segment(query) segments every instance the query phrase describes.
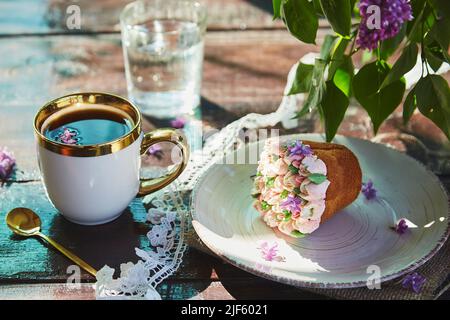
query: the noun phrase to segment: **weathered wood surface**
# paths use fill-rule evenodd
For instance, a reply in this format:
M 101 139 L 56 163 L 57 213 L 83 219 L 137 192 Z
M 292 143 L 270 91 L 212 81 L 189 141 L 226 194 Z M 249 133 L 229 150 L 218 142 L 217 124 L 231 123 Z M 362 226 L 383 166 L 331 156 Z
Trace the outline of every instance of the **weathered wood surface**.
M 192 280 L 187 282 L 173 277 L 160 284 L 157 289 L 162 299 L 173 300 L 182 300 L 186 299 L 195 300 L 219 300 L 240 299 L 249 300 L 268 299 L 279 300 L 318 299 L 323 298 L 323 296 L 280 284 L 274 283 L 268 280 L 254 277 L 248 277 L 244 279 L 224 279 L 220 281 L 214 280 Z M 95 299 L 95 291 L 93 284 L 83 283 L 77 288 L 71 284 L 61 283 L 44 283 L 46 284 L 12 285 L 0 285 L 0 300 L 33 300 L 37 299 L 42 300 L 90 300 Z
M 24 0 L 15 0 L 0 3 L 0 33 L 6 35 L 29 34 L 65 33 L 100 32 L 115 32 L 120 31 L 119 18 L 120 13 L 124 6 L 133 1 L 127 0 L 102 0 L 101 4 L 95 1 L 87 0 L 72 1 L 68 0 L 36 0 L 32 1 Z M 278 21 L 274 22 L 272 18 L 272 6 L 271 1 L 261 0 L 205 0 L 208 7 L 208 30 L 230 30 L 283 28 L 282 23 Z M 81 29 L 69 29 L 66 22 L 68 17 L 74 12 L 69 10 L 71 5 L 76 5 L 80 8 L 81 18 Z
M 36 210 L 43 219 L 43 230 L 98 268 L 106 264 L 116 268 L 123 262 L 135 260 L 134 247 L 148 245 L 145 236 L 149 226 L 144 222 L 145 213 L 132 207 L 116 222 L 97 228 L 75 226 L 57 215 L 46 199 L 38 178 L 31 122 L 35 112 L 44 102 L 61 95 L 77 91 L 103 91 L 126 95 L 126 90 L 120 36 L 117 32 L 117 16 L 125 1 L 119 0 L 102 1 L 102 5 L 86 0 L 79 0 L 83 19 L 81 32 L 91 32 L 91 35 L 70 34 L 64 25 L 65 21 L 64 10 L 71 1 L 49 1 L 48 7 L 41 1 L 18 0 L 0 3 L 0 111 L 0 146 L 7 146 L 14 151 L 18 161 L 18 171 L 0 191 L 0 222 L 10 208 L 26 205 Z M 305 53 L 319 50 L 314 46 L 302 45 L 288 34 L 280 24 L 272 22 L 270 11 L 270 1 L 256 0 L 208 0 L 210 20 L 209 30 L 217 30 L 207 34 L 202 94 L 201 119 L 204 130 L 219 128 L 250 112 L 266 113 L 275 110 L 280 101 L 289 68 Z M 4 224 L 0 224 L 0 298 L 64 298 L 91 299 L 94 295 L 89 283 L 78 292 L 68 290 L 64 283 L 67 278 L 66 270 L 70 262 L 37 239 L 20 239 L 12 235 Z M 198 299 L 261 298 L 297 299 L 319 297 L 311 293 L 258 278 L 193 249 L 188 249 L 178 273 L 157 287 L 163 298 L 169 299 L 190 298 Z M 438 157 L 448 157 L 449 142 L 430 122 L 419 115 L 415 115 L 411 124 L 405 128 L 401 122 L 401 113 L 396 113 L 380 130 L 378 141 L 392 145 L 428 164 Z M 370 122 L 362 108 L 351 108 L 339 132 L 343 134 L 369 139 L 373 138 Z M 147 118 L 145 125 L 147 129 L 168 124 Z M 446 188 L 450 191 L 450 180 L 442 175 Z M 82 273 L 82 281 L 94 281 L 89 275 Z M 317 122 L 309 131 L 322 132 Z M 319 30 L 321 37 L 327 30 Z M 281 132 L 299 132 L 295 130 Z
M 7 36 L 39 34 L 94 33 L 115 33 L 120 32 L 119 15 L 124 6 L 133 1 L 129 0 L 102 0 L 100 5 L 97 1 L 85 0 L 72 1 L 68 0 L 36 0 L 32 1 L 26 0 L 12 0 L 0 3 L 0 35 Z M 285 29 L 284 25 L 280 20 L 274 21 L 272 17 L 272 4 L 270 0 L 201 0 L 208 6 L 208 30 L 212 31 L 229 30 L 250 30 Z M 73 12 L 69 7 L 76 4 L 80 10 L 81 22 L 80 29 L 69 29 L 66 22 Z M 327 20 L 320 20 L 319 27 L 328 28 Z

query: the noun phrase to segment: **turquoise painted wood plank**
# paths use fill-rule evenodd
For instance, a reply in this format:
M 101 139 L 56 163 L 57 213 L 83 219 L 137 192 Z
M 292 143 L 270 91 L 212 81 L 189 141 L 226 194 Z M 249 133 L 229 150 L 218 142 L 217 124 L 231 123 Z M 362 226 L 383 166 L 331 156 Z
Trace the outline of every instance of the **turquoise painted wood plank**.
M 74 252 L 96 268 L 100 268 L 106 264 L 116 268 L 122 263 L 129 261 L 137 261 L 137 257 L 134 252 L 134 247 L 148 248 L 149 244 L 146 235 L 150 226 L 145 222 L 146 211 L 140 200 L 134 201 L 118 220 L 101 226 L 92 227 L 76 225 L 64 219 L 52 206 L 46 197 L 44 189 L 40 182 L 30 183 L 10 183 L 0 189 L 0 282 L 11 281 L 34 281 L 56 280 L 64 282 L 67 277 L 66 268 L 73 263 L 40 240 L 33 238 L 26 238 L 12 234 L 5 222 L 6 213 L 13 208 L 22 206 L 30 208 L 40 215 L 42 223 L 42 232 L 48 235 L 58 242 Z M 83 272 L 83 278 L 88 280 L 93 278 Z

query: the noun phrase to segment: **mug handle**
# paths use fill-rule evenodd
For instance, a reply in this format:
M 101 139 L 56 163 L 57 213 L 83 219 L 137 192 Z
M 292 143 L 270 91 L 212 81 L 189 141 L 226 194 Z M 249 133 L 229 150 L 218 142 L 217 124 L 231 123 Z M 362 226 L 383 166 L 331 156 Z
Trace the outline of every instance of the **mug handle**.
M 183 171 L 187 165 L 189 157 L 189 147 L 186 138 L 176 130 L 171 128 L 161 128 L 144 134 L 144 136 L 141 145 L 140 153 L 141 155 L 145 154 L 150 147 L 155 144 L 161 142 L 169 142 L 174 144 L 181 150 L 182 156 L 182 160 L 180 164 L 164 176 L 156 178 L 142 179 L 141 180 L 138 196 L 144 196 L 160 189 L 166 186 L 176 179 Z

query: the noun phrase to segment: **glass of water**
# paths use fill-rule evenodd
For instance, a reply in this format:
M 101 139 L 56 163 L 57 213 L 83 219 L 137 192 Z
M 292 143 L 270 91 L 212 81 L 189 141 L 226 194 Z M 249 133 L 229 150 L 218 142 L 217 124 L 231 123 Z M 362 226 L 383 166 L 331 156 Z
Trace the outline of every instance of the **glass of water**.
M 127 5 L 122 12 L 120 17 L 127 86 L 129 99 L 139 107 L 144 114 L 159 118 L 171 118 L 183 114 L 191 114 L 199 104 L 202 74 L 203 55 L 207 13 L 205 4 L 192 0 L 138 0 Z

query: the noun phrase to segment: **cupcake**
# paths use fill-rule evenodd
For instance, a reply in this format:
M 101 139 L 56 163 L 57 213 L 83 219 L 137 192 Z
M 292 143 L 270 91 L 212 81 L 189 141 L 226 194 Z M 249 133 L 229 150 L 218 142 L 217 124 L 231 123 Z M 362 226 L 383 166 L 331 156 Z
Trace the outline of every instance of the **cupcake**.
M 254 180 L 254 189 L 252 193 L 255 199 L 254 207 L 261 215 L 263 220 L 269 227 L 276 228 L 285 234 L 295 237 L 300 237 L 312 233 L 323 223 L 356 199 L 361 189 L 362 174 L 357 158 L 349 149 L 344 146 L 336 144 L 296 140 L 281 144 L 276 140 L 268 139 L 261 154 L 256 176 Z

